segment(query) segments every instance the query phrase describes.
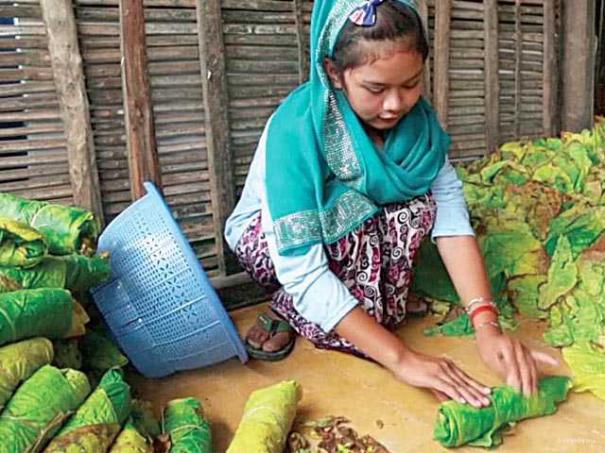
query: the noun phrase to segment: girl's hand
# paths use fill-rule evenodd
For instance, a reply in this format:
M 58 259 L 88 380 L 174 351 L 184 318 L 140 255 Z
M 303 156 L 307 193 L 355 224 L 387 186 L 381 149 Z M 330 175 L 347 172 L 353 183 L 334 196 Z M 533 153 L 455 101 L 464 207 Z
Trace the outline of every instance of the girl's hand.
M 440 400 L 451 398 L 462 403 L 468 403 L 478 408 L 487 406 L 491 403 L 488 397 L 491 390 L 472 379 L 461 370 L 449 358 L 438 358 L 429 356 L 413 351 L 408 350 L 404 356 L 393 369 L 394 374 L 401 380 L 413 386 L 430 389 Z
M 539 379 L 538 370 L 538 362 L 558 366 L 558 361 L 549 355 L 541 352 L 529 350 L 520 340 L 509 336 L 497 330 L 480 329 L 476 333 L 476 337 L 480 355 L 484 363 L 505 379 L 506 383 L 518 390 L 522 390 L 524 395 L 528 397 L 537 392 Z

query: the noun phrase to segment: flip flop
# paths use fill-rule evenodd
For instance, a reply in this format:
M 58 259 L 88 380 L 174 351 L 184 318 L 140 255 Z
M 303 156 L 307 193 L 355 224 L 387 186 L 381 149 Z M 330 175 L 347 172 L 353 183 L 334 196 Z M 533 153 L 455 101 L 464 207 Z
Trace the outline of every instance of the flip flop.
M 427 315 L 429 311 L 429 307 L 428 303 L 424 300 L 418 298 L 414 298 L 410 297 L 408 301 L 408 307 L 406 307 L 406 316 L 413 318 L 419 318 L 423 317 Z M 416 303 L 420 308 L 416 307 L 415 309 L 410 309 L 412 304 L 410 302 Z
M 276 334 L 282 332 L 289 332 L 291 333 L 289 342 L 281 349 L 276 351 L 270 352 L 264 351 L 260 348 L 256 348 L 246 342 L 246 349 L 250 357 L 261 360 L 270 361 L 276 361 L 281 360 L 288 356 L 293 349 L 295 342 L 295 338 L 294 331 L 287 321 L 280 319 L 274 319 L 265 313 L 260 313 L 257 318 L 257 324 L 265 331 L 269 334 L 269 338 L 271 338 Z

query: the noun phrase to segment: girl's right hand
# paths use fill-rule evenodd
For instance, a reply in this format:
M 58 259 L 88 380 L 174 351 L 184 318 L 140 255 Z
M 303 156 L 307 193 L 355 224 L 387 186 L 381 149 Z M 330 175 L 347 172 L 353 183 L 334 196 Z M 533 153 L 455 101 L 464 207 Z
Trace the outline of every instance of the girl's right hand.
M 440 358 L 429 356 L 413 351 L 408 350 L 404 356 L 392 370 L 397 378 L 412 386 L 430 389 L 441 401 L 448 398 L 463 403 L 468 403 L 477 408 L 489 406 L 490 402 L 488 396 L 491 392 L 490 388 L 483 385 L 472 379 L 456 366 L 453 361 L 447 358 Z

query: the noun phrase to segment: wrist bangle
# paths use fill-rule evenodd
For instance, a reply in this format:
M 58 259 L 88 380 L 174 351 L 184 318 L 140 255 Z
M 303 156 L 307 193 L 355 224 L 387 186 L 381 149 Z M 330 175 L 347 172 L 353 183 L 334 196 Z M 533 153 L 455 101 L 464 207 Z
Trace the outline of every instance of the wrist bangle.
M 494 304 L 489 304 L 489 305 L 485 304 L 487 305 L 482 305 L 473 310 L 469 315 L 471 322 L 481 313 L 486 312 L 491 312 L 495 315 L 498 316 L 498 311 Z
M 471 299 L 467 305 L 466 304 L 465 310 L 469 313 L 470 313 L 475 305 L 479 304 L 483 305 L 484 304 L 493 304 L 493 300 L 482 298 L 484 297 L 478 297 L 480 298 Z

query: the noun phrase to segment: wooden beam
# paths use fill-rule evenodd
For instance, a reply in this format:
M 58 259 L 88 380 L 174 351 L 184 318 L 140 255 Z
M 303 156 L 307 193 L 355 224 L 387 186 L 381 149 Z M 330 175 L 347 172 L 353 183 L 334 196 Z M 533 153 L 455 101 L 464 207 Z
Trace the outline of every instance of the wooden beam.
M 578 0 L 573 2 L 563 2 L 563 46 L 562 69 L 562 128 L 567 131 L 579 131 L 593 126 L 594 118 L 594 90 L 595 35 L 596 0 Z
M 429 57 L 425 63 L 423 82 L 423 96 L 430 102 L 432 98 L 431 75 L 431 70 L 430 59 Z M 418 4 L 418 8 L 423 26 L 425 27 L 425 31 L 427 35 L 427 39 L 429 42 L 429 48 L 430 46 L 429 19 L 429 15 L 428 6 L 427 0 L 419 0 Z
M 484 29 L 485 33 L 484 40 L 485 76 L 485 83 L 486 93 L 485 104 L 487 153 L 495 152 L 498 148 L 500 143 L 500 136 L 499 127 L 500 123 L 499 57 L 498 9 L 498 0 L 484 0 Z
M 434 64 L 434 104 L 443 127 L 447 129 L 448 123 L 449 97 L 449 67 L 452 0 L 438 0 L 435 5 L 436 11 L 435 25 Z
M 309 77 L 310 57 L 308 53 L 309 40 L 307 35 L 305 32 L 305 26 L 303 18 L 303 13 L 302 0 L 292 0 L 293 11 L 295 19 L 298 50 L 299 81 L 301 83 L 305 82 Z
M 557 52 L 559 48 L 559 43 L 556 25 L 556 0 L 544 0 L 544 20 L 543 31 L 544 37 L 543 66 L 543 83 L 544 87 L 543 102 L 543 127 L 545 136 L 553 136 L 558 135 L 559 129 L 558 112 L 558 99 L 559 71 L 557 57 Z
M 48 45 L 54 77 L 54 82 L 60 107 L 65 133 L 71 186 L 73 191 L 73 200 L 75 204 L 86 208 L 93 212 L 101 224 L 104 222 L 99 179 L 90 116 L 89 106 L 84 76 L 81 54 L 79 49 L 76 22 L 71 0 L 41 0 L 40 4 L 48 38 Z
M 203 93 L 206 116 L 206 132 L 208 156 L 208 164 L 210 181 L 214 228 L 219 268 L 219 272 L 224 275 L 227 269 L 225 255 L 227 249 L 223 240 L 224 225 L 227 218 L 234 206 L 234 186 L 230 145 L 227 87 L 221 9 L 221 0 L 196 0 L 197 16 L 200 44 L 200 57 Z
M 151 181 L 161 190 L 161 175 L 157 149 L 146 49 L 146 44 L 143 0 L 119 0 L 120 22 L 120 41 L 122 60 L 122 77 L 123 99 L 127 144 L 131 191 L 133 199 L 138 199 L 146 193 L 142 182 Z

